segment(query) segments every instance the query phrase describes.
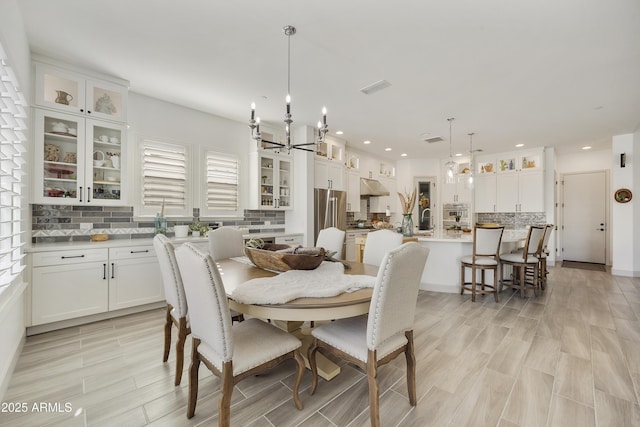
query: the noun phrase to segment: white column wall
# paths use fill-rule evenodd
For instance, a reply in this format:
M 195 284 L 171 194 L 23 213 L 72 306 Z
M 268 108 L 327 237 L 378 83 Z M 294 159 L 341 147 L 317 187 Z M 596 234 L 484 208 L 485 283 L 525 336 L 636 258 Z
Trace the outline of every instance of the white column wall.
M 634 154 L 635 143 L 633 134 L 613 136 L 612 145 L 611 168 L 612 196 L 619 188 L 626 188 L 636 193 L 629 203 L 621 203 L 613 202 L 611 213 L 612 239 L 612 274 L 629 277 L 640 276 L 640 255 L 638 233 L 639 223 L 637 210 L 634 206 L 638 204 L 639 188 L 634 189 L 634 182 L 639 182 L 636 171 L 640 166 L 640 160 Z M 620 153 L 626 153 L 626 164 L 624 168 L 620 165 Z

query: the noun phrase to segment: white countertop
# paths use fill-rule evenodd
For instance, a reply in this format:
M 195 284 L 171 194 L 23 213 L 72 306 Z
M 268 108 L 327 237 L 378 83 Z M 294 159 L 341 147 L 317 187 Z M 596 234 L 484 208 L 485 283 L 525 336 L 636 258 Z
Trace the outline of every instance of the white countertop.
M 441 229 L 437 229 L 430 233 L 432 235 L 421 235 L 419 232 L 413 235 L 417 237 L 419 242 L 436 242 L 457 243 L 455 242 L 464 243 L 473 243 L 473 232 L 466 233 L 458 232 L 455 233 L 446 231 Z M 526 239 L 527 230 L 507 230 L 503 232 L 502 243 L 511 243 L 520 241 Z
M 141 246 L 153 244 L 153 238 L 141 238 L 139 239 L 111 239 L 106 241 L 96 242 L 89 241 L 81 242 L 77 241 L 71 242 L 38 243 L 25 246 L 24 250 L 28 253 L 41 252 L 56 250 L 70 250 L 87 249 L 110 248 L 133 246 Z M 243 239 L 256 238 L 285 237 L 303 235 L 303 233 L 271 232 L 263 233 L 251 233 L 243 234 Z M 195 237 L 179 238 L 171 237 L 170 241 L 181 244 L 186 242 L 203 243 L 208 241 L 207 237 Z M 87 235 L 87 240 L 91 237 Z

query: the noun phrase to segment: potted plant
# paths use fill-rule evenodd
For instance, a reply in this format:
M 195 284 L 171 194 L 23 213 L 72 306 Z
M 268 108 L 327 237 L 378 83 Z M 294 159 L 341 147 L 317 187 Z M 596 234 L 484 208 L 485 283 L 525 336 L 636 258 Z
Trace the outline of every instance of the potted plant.
M 206 233 L 210 230 L 209 226 L 196 221 L 189 226 L 190 231 L 191 230 L 193 238 L 194 237 L 200 237 L 201 235 L 206 236 Z

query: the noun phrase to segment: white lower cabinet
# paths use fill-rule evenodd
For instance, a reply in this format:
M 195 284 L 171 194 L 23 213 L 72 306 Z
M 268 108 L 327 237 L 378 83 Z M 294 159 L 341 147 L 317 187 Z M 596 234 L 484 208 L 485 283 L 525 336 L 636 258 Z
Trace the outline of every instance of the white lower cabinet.
M 164 294 L 162 280 L 157 258 L 152 245 L 147 246 L 119 248 L 109 248 L 109 311 L 111 311 L 164 300 Z
M 32 253 L 32 285 L 31 308 L 32 326 L 76 318 L 160 301 L 164 300 L 163 287 L 156 256 L 152 245 L 110 248 L 41 252 Z
M 360 230 L 356 231 L 347 231 L 345 238 L 345 260 L 349 260 L 354 261 L 357 259 L 357 250 L 355 240 L 358 237 L 362 237 L 367 235 L 369 231 L 367 230 Z
M 33 257 L 32 284 L 32 325 L 39 325 L 108 311 L 108 301 L 109 285 L 107 272 L 108 256 L 108 249 L 93 249 L 81 251 L 63 251 L 35 253 Z

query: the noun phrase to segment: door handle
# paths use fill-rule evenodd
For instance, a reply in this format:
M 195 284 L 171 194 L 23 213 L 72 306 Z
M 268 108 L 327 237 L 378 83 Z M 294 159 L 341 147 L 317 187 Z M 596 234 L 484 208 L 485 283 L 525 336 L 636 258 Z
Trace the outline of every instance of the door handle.
M 107 264 L 105 263 L 103 263 L 103 280 L 106 280 L 106 276 Z
M 115 267 L 114 263 L 111 263 L 111 279 L 114 279 L 114 273 Z
M 78 188 L 80 189 L 79 194 L 79 202 L 82 202 L 83 187 L 81 186 Z
M 91 194 L 91 188 L 89 187 L 87 187 L 87 202 L 91 202 L 90 196 Z

